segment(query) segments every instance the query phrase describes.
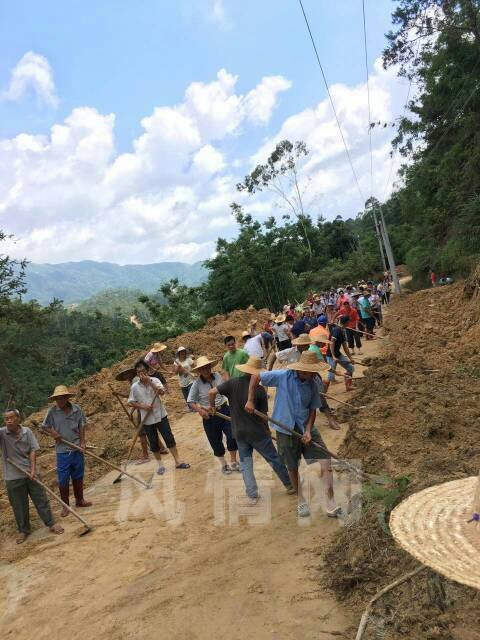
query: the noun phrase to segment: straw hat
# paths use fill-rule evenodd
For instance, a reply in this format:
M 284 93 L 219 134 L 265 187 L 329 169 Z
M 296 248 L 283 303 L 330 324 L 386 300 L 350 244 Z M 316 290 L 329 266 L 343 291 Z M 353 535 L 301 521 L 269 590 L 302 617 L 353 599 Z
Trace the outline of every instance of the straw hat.
M 392 512 L 390 520 L 390 528 L 393 536 L 397 543 L 422 563 L 430 567 L 437 572 L 451 579 L 480 590 L 479 554 L 480 550 L 480 476 L 457 480 L 434 486 L 412 495 L 395 508 Z
M 54 391 L 49 397 L 49 399 L 54 399 L 58 397 L 71 396 L 75 395 L 75 393 L 69 390 L 67 386 L 63 385 L 59 385 L 55 387 Z
M 211 365 L 213 366 L 217 364 L 218 360 L 210 359 L 208 357 L 204 356 L 199 356 L 196 362 L 194 367 L 191 368 L 191 371 L 196 371 L 201 368 L 206 366 Z
M 279 314 L 279 315 L 275 317 L 275 323 L 279 323 L 280 324 L 286 321 L 286 315 L 284 314 Z
M 150 351 L 153 353 L 158 353 L 163 351 L 167 349 L 167 346 L 159 342 L 155 342 L 153 346 Z
M 301 334 L 296 338 L 292 340 L 292 344 L 295 345 L 311 345 L 312 341 L 309 335 L 305 333 Z
M 115 380 L 120 381 L 129 381 L 131 382 L 136 375 L 136 370 L 133 368 L 129 368 L 121 371 L 115 376 Z
M 236 369 L 244 373 L 253 374 L 260 373 L 265 370 L 262 366 L 261 359 L 255 356 L 250 356 L 248 360 L 245 364 L 236 365 Z
M 304 372 L 319 373 L 323 369 L 328 368 L 327 364 L 320 361 L 317 356 L 313 351 L 304 351 L 301 355 L 299 361 L 294 363 L 289 364 L 286 368 L 292 370 Z
M 251 332 L 247 330 L 248 331 L 243 331 L 242 334 L 242 338 L 250 337 L 251 336 Z
M 275 321 L 276 317 L 276 314 L 275 313 L 271 313 L 270 315 L 270 319 L 271 321 Z
M 179 346 L 176 351 L 177 354 L 183 351 L 187 352 L 187 349 L 185 347 L 181 346 Z

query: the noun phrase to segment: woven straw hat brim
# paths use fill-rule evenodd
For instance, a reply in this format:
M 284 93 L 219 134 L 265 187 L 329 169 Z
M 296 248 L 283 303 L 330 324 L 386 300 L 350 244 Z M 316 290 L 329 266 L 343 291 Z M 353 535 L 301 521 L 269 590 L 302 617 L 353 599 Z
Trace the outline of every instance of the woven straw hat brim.
M 159 353 L 167 349 L 167 346 L 165 345 L 160 345 L 157 347 L 152 347 L 151 352 L 154 353 Z
M 285 368 L 297 371 L 304 372 L 319 373 L 329 368 L 327 364 L 319 361 L 318 364 L 313 364 L 311 365 L 307 364 L 303 364 L 300 360 L 299 362 L 288 364 Z
M 48 399 L 53 400 L 60 397 L 72 397 L 76 394 L 73 392 L 66 392 L 56 393 L 54 392 L 53 394 L 48 397 L 50 398 Z
M 480 529 L 476 523 L 467 523 L 472 516 L 472 506 L 479 477 L 475 476 L 434 486 L 410 496 L 393 510 L 390 519 L 390 529 L 396 542 L 419 561 L 446 577 L 476 589 L 480 589 L 479 555 L 480 547 Z
M 292 340 L 292 344 L 296 346 L 301 345 L 311 345 L 312 343 L 312 341 L 309 336 L 308 339 L 300 338 L 300 337 Z
M 250 366 L 246 363 L 244 364 L 235 366 L 236 369 L 244 373 L 247 373 L 252 375 L 257 374 L 259 374 L 266 371 L 267 370 L 263 368 L 259 369 L 252 366 Z
M 204 362 L 202 362 L 199 366 L 198 364 L 194 367 L 190 368 L 192 372 L 209 365 L 214 366 L 218 363 L 218 360 L 208 360 Z
M 123 370 L 120 372 L 115 376 L 115 380 L 120 381 L 131 381 L 136 375 L 136 370 L 133 368 L 130 368 Z

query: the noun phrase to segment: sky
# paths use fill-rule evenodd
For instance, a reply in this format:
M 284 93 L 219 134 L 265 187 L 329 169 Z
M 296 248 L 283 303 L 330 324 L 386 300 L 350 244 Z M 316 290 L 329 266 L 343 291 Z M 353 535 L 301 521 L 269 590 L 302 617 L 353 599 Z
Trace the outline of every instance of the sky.
M 370 171 L 367 95 L 361 0 L 303 0 L 360 186 L 355 183 L 313 51 L 298 0 L 140 0 L 135 3 L 118 0 L 25 1 L 0 5 L 0 229 L 15 236 L 1 247 L 13 257 L 52 263 L 90 259 L 126 264 L 165 261 L 195 262 L 213 256 L 217 237 L 232 238 L 238 232 L 228 204 L 236 200 L 259 221 L 286 213 L 270 193 L 253 196 L 236 191 L 235 185 L 283 139 L 304 140 L 310 152 L 300 168 L 309 214 L 328 218 L 356 216 L 372 193 L 382 201 L 391 191 L 399 161 L 390 158 L 392 127 L 372 130 L 373 180 Z M 393 122 L 402 112 L 409 88 L 393 69 L 383 70 L 380 57 L 391 22 L 392 0 L 366 0 L 368 48 L 372 121 Z

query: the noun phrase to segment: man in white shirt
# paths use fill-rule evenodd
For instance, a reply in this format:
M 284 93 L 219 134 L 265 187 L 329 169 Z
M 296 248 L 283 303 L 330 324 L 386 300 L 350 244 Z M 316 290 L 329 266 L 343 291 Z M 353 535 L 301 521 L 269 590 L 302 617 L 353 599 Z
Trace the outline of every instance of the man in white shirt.
M 148 365 L 142 359 L 136 363 L 135 368 L 138 378 L 131 386 L 128 404 L 134 408 L 139 410 L 143 423 L 143 430 L 149 442 L 150 449 L 159 463 L 157 474 L 162 475 L 166 472 L 161 460 L 160 445 L 158 435 L 160 433 L 167 447 L 174 458 L 177 469 L 188 469 L 190 465 L 180 460 L 175 439 L 170 427 L 166 410 L 159 396 L 164 395 L 165 389 L 159 379 L 148 376 Z

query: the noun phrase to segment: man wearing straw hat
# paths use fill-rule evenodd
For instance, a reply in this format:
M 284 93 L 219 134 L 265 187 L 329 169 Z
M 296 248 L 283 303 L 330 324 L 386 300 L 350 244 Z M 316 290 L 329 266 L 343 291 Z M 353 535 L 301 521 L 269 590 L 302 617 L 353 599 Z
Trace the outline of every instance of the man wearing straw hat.
M 246 492 L 251 505 L 254 506 L 259 500 L 258 486 L 254 475 L 252 454 L 255 450 L 267 461 L 278 476 L 289 493 L 294 493 L 286 467 L 281 461 L 278 453 L 273 443 L 267 423 L 257 416 L 245 412 L 245 405 L 248 399 L 250 379 L 251 375 L 260 373 L 262 369 L 261 359 L 252 355 L 246 363 L 236 365 L 238 370 L 242 373 L 242 377 L 232 378 L 211 389 L 209 393 L 210 412 L 213 416 L 217 410 L 215 406 L 215 401 L 218 394 L 227 398 L 229 402 L 232 429 L 238 448 Z M 268 401 L 265 389 L 259 385 L 255 393 L 254 402 L 255 409 L 263 413 L 268 413 Z
M 277 342 L 278 349 L 279 351 L 283 350 L 292 346 L 291 341 L 292 336 L 289 324 L 286 323 L 286 314 L 279 314 L 275 319 L 275 323 L 272 328 L 275 337 Z
M 326 489 L 327 501 L 327 516 L 337 517 L 339 510 L 334 501 L 333 482 L 331 462 L 324 443 L 318 431 L 314 426 L 316 411 L 322 406 L 317 387 L 313 379 L 325 366 L 312 351 L 304 351 L 298 362 L 290 364 L 286 369 L 253 374 L 250 379 L 249 394 L 245 409 L 252 414 L 255 409 L 254 400 L 256 391 L 259 385 L 277 387 L 272 418 L 303 436 L 299 439 L 277 425 L 273 425 L 277 433 L 277 443 L 280 456 L 287 467 L 292 485 L 298 495 L 298 516 L 307 518 L 311 513 L 304 497 L 298 470 L 302 455 L 308 465 L 319 461 L 322 468 L 322 480 Z M 322 446 L 323 450 L 313 446 L 312 442 Z
M 35 436 L 29 428 L 21 425 L 19 410 L 14 409 L 7 409 L 4 413 L 5 427 L 0 428 L 0 449 L 2 453 L 3 475 L 10 504 L 14 513 L 18 531 L 16 538 L 17 545 L 23 543 L 31 532 L 29 513 L 29 495 L 36 508 L 38 515 L 51 532 L 57 534 L 65 532 L 61 526 L 55 523 L 48 498 L 44 489 L 34 479 L 36 475 L 36 453 L 40 448 Z M 8 462 L 8 459 L 23 469 L 24 473 Z
M 145 355 L 143 359 L 148 365 L 150 369 L 149 374 L 159 379 L 165 389 L 166 393 L 168 393 L 168 384 L 164 374 L 170 374 L 172 373 L 163 362 L 160 354 L 167 349 L 167 346 L 157 341 L 152 347 L 149 352 Z
M 240 466 L 237 461 L 237 444 L 233 436 L 230 422 L 218 416 L 211 415 L 210 408 L 209 392 L 224 381 L 219 372 L 212 372 L 212 367 L 217 364 L 217 360 L 211 359 L 205 356 L 200 356 L 196 362 L 196 366 L 192 368 L 192 372 L 196 372 L 198 377 L 193 384 L 188 397 L 187 402 L 202 418 L 204 430 L 214 455 L 219 460 L 223 474 L 228 475 L 235 471 L 241 472 Z M 218 394 L 215 399 L 215 408 L 220 413 L 230 416 L 226 397 Z M 225 448 L 223 440 L 224 435 L 226 440 L 227 449 L 230 453 L 231 463 L 229 467 L 225 459 Z
M 70 401 L 74 394 L 64 385 L 58 385 L 49 399 L 54 401 L 55 405 L 49 409 L 43 421 L 43 427 L 56 441 L 56 456 L 57 476 L 60 495 L 64 503 L 69 504 L 70 480 L 72 484 L 77 507 L 90 507 L 92 503 L 84 499 L 84 454 L 74 449 L 60 441 L 61 437 L 85 449 L 85 431 L 87 420 L 80 406 Z M 67 509 L 62 508 L 61 517 L 66 517 L 69 513 Z

